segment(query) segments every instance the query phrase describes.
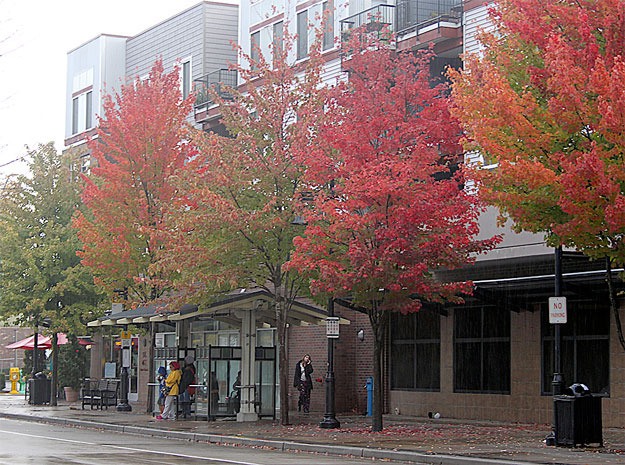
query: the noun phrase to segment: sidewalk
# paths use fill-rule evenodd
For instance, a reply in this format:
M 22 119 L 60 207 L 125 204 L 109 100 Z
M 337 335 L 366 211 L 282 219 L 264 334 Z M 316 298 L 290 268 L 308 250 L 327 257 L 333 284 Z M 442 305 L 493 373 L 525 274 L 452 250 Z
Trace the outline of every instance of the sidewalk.
M 202 420 L 156 421 L 152 416 L 140 411 L 143 407 L 135 405 L 132 412 L 117 412 L 114 407 L 108 410 L 82 410 L 79 402 L 71 404 L 61 401 L 57 407 L 28 405 L 23 395 L 0 394 L 0 418 L 13 418 L 111 430 L 122 432 L 234 445 L 258 446 L 293 451 L 325 453 L 410 462 L 452 465 L 465 465 L 505 463 L 512 464 L 549 464 L 586 465 L 625 464 L 625 430 L 603 428 L 604 447 L 570 448 L 545 446 L 544 439 L 550 430 L 549 425 L 513 424 L 405 417 L 393 415 L 384 417 L 384 431 L 377 433 L 370 432 L 370 419 L 360 416 L 337 416 L 342 428 L 333 430 L 319 429 L 318 424 L 324 415 L 318 413 L 304 414 L 290 412 L 291 425 L 286 427 L 270 420 L 242 423 L 229 420 L 208 421 Z

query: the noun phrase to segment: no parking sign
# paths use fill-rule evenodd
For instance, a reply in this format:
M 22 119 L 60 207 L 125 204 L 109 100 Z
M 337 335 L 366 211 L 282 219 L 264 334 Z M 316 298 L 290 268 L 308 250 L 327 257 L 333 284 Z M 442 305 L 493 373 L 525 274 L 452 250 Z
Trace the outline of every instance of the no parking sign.
M 567 324 L 567 312 L 566 297 L 549 297 L 549 323 L 554 324 Z

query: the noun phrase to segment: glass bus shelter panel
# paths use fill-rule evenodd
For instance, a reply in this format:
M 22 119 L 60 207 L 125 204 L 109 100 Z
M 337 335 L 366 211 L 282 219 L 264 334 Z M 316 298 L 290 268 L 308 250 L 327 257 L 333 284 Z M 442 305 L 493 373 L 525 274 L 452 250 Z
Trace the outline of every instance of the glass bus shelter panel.
M 255 397 L 256 407 L 259 416 L 275 418 L 275 410 L 276 400 L 279 390 L 276 381 L 276 347 L 256 347 L 255 355 L 256 361 L 256 379 L 255 383 L 256 387 Z

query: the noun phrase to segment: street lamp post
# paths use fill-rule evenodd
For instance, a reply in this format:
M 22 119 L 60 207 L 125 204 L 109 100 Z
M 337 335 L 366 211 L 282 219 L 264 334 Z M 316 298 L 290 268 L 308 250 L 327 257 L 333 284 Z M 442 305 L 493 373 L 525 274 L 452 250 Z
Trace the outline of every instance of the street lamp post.
M 132 339 L 128 337 L 128 332 L 125 326 L 121 337 L 122 346 L 122 365 L 120 377 L 121 382 L 120 393 L 120 401 L 116 408 L 117 411 L 124 412 L 128 412 L 132 411 L 132 408 L 128 401 L 128 388 L 129 380 L 128 367 L 130 366 L 131 350 L 131 343 Z
M 328 329 L 327 333 L 328 345 L 327 353 L 328 351 L 327 371 L 325 380 L 326 392 L 326 402 L 324 418 L 320 423 L 320 428 L 329 429 L 340 428 L 340 424 L 335 415 L 335 395 L 334 360 L 334 340 L 338 335 L 333 335 Z M 334 310 L 334 300 L 331 296 L 328 301 L 328 324 L 335 319 Z

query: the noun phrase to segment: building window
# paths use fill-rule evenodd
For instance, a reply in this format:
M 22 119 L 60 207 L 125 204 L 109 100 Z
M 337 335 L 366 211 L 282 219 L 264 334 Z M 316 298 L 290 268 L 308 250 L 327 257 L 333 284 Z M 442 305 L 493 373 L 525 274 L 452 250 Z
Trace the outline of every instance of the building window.
M 583 302 L 570 300 L 567 304 L 568 315 L 566 324 L 561 325 L 561 365 L 565 388 L 574 383 L 582 383 L 588 386 L 591 392 L 609 394 L 609 344 L 610 316 L 609 303 L 605 301 L 596 302 L 592 301 Z M 541 312 L 542 358 L 542 394 L 549 396 L 552 392 L 552 384 L 554 368 L 554 325 L 549 323 L 548 310 L 544 307 Z
M 306 10 L 297 14 L 297 59 L 305 59 L 308 55 L 308 11 Z
M 89 174 L 90 172 L 91 159 L 90 154 L 85 154 L 80 157 L 80 172 L 84 174 Z
M 183 61 L 181 65 L 181 91 L 183 99 L 185 99 L 190 95 L 192 83 L 191 60 L 187 59 L 187 60 Z
M 80 98 L 76 97 L 72 99 L 72 135 L 73 135 L 78 133 L 79 113 L 79 99 Z
M 283 50 L 284 46 L 284 25 L 283 21 L 279 21 L 273 25 L 273 55 L 275 60 L 280 56 Z
M 404 390 L 440 391 L 440 314 L 427 309 L 423 309 L 416 313 L 406 315 L 398 314 L 393 314 L 391 320 L 391 389 Z
M 89 129 L 93 127 L 93 111 L 92 92 L 90 91 L 86 93 L 86 110 L 85 125 L 86 129 Z
M 334 7 L 332 1 L 323 2 L 323 50 L 328 50 L 334 47 Z
M 510 390 L 510 314 L 508 310 L 492 306 L 482 307 L 462 307 L 454 309 L 454 392 L 504 393 L 509 394 Z
M 250 35 L 250 54 L 251 62 L 250 64 L 252 69 L 258 69 L 258 66 L 260 58 L 260 30 Z

